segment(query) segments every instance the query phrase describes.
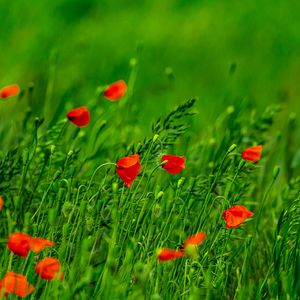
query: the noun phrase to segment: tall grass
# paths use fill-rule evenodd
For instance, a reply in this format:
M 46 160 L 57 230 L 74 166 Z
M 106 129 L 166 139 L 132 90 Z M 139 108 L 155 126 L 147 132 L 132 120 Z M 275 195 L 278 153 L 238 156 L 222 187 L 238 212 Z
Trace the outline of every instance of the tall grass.
M 285 129 L 276 137 L 274 129 L 282 113 L 278 107 L 269 107 L 261 115 L 243 108 L 228 107 L 209 127 L 190 131 L 191 120 L 201 117 L 193 107 L 195 100 L 189 100 L 166 116 L 162 116 L 152 125 L 152 133 L 138 143 L 130 141 L 125 128 L 125 143 L 121 142 L 123 128 L 130 125 L 116 121 L 116 114 L 122 114 L 121 101 L 106 115 L 106 119 L 95 122 L 92 128 L 78 129 L 64 119 L 48 127 L 40 118 L 34 119 L 30 112 L 24 114 L 19 134 L 15 136 L 9 150 L 0 152 L 0 191 L 4 199 L 4 207 L 2 211 L 0 274 L 2 278 L 8 269 L 24 274 L 37 290 L 27 299 L 264 299 L 296 299 L 300 293 L 299 280 L 299 239 L 300 233 L 299 178 L 290 174 L 286 178 L 281 170 L 290 170 L 298 157 L 293 153 L 283 153 L 281 144 L 285 137 Z M 15 256 L 6 248 L 6 240 L 11 232 L 23 231 L 35 236 L 40 236 L 56 242 L 56 246 L 47 249 L 40 254 L 31 254 L 26 260 Z M 200 230 L 206 232 L 208 237 L 198 250 L 199 255 L 196 259 L 185 258 L 165 263 L 159 262 L 156 257 L 157 250 L 163 247 L 178 248 L 186 237 Z M 122 156 L 139 152 L 143 169 L 129 190 L 116 176 L 113 163 Z M 34 272 L 35 262 L 45 256 L 55 256 L 62 262 L 65 275 L 64 281 L 43 282 Z M 256 215 L 236 229 L 225 229 L 225 223 L 221 215 L 223 210 L 234 204 L 246 205 Z M 170 175 L 161 168 L 160 157 L 167 153 L 186 155 L 186 169 L 178 175 Z M 256 164 L 242 160 L 240 154 L 244 148 L 260 142 L 264 145 L 262 160 Z M 295 142 L 293 131 L 289 130 L 289 143 Z M 128 101 L 128 118 L 135 117 Z

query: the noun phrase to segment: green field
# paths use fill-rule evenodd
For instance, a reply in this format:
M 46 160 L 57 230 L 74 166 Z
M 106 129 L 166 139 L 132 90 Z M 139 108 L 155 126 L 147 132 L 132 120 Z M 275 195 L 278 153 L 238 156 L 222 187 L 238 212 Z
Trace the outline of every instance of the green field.
M 0 194 L 4 200 L 0 215 L 0 279 L 9 271 L 25 275 L 35 289 L 26 299 L 98 300 L 123 299 L 173 300 L 224 299 L 300 299 L 300 143 L 299 138 L 300 2 L 295 0 L 262 1 L 180 0 L 125 1 L 109 0 L 26 0 L 1 1 L 0 6 L 0 88 L 17 83 L 21 88 L 19 95 L 0 100 Z M 17 231 L 52 241 L 56 244 L 37 253 L 30 251 L 26 258 L 14 254 L 7 246 L 8 237 Z M 118 159 L 132 154 L 140 154 L 142 170 L 129 189 L 115 172 Z M 164 262 L 156 257 L 160 248 L 179 250 L 186 239 L 197 232 L 206 232 L 207 238 L 198 247 L 187 250 L 184 257 Z M 55 257 L 60 261 L 64 275 L 62 280 L 43 281 L 35 272 L 37 262 L 46 257 Z M 255 214 L 236 228 L 226 229 L 222 212 L 234 205 L 243 205 Z M 175 176 L 164 170 L 161 160 L 163 154 L 186 156 L 185 169 Z M 106 86 L 122 78 L 128 85 L 127 93 L 118 101 L 110 102 L 101 94 Z M 85 105 L 90 111 L 91 121 L 87 127 L 77 127 L 66 118 L 68 111 Z M 241 159 L 243 149 L 261 144 L 263 148 L 261 159 L 255 163 Z M 7 299 L 18 299 L 12 292 Z

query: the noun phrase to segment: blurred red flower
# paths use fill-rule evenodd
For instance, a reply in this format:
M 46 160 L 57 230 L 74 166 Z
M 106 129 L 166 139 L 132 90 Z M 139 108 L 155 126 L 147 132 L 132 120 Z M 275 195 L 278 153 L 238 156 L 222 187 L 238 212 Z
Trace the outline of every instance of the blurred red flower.
M 256 146 L 250 147 L 246 149 L 242 152 L 242 158 L 246 160 L 253 161 L 251 162 L 256 162 L 260 160 L 262 150 L 263 146 L 261 145 Z
M 205 233 L 203 232 L 199 232 L 195 234 L 186 239 L 182 246 L 185 249 L 188 245 L 197 246 L 203 242 L 206 238 L 207 237 Z
M 79 127 L 83 127 L 88 125 L 90 121 L 90 114 L 87 108 L 85 106 L 83 107 L 75 108 L 67 113 L 67 118 L 75 125 Z
M 0 210 L 2 210 L 3 206 L 3 199 L 1 195 L 0 197 Z
M 21 232 L 17 232 L 10 235 L 8 239 L 7 245 L 10 250 L 15 254 L 22 257 L 27 257 L 30 250 L 34 251 L 35 252 L 39 252 L 43 250 L 46 246 L 53 246 L 54 244 L 53 242 L 40 238 L 33 238 L 29 235 Z
M 16 232 L 18 233 L 14 233 L 9 236 L 7 245 L 10 250 L 15 254 L 22 257 L 27 257 L 28 254 L 30 249 L 30 245 L 29 245 L 31 237 L 28 235 L 21 232 Z
M 157 258 L 162 261 L 167 261 L 179 258 L 185 256 L 184 251 L 178 250 L 174 250 L 166 248 L 162 249 L 161 249 L 158 251 Z
M 223 214 L 222 214 L 226 222 L 226 228 L 233 228 L 237 227 L 243 223 L 246 219 L 253 216 L 254 214 L 245 207 L 240 205 L 235 205 L 224 211 Z
M 27 278 L 23 275 L 12 272 L 7 272 L 5 275 L 3 280 L 0 280 L 0 283 L 1 293 L 3 288 L 5 292 L 6 297 L 9 293 L 14 294 L 20 297 L 24 297 L 28 295 L 34 291 L 34 287 L 33 285 L 28 283 Z
M 129 189 L 133 182 L 140 172 L 141 168 L 141 166 L 138 154 L 134 154 L 120 159 L 118 160 L 116 168 L 116 172 Z
M 167 161 L 162 167 L 168 172 L 171 174 L 177 174 L 181 172 L 185 167 L 185 158 L 184 156 L 168 155 L 163 155 L 161 160 L 162 161 L 160 162 Z
M 54 246 L 55 243 L 51 241 L 45 239 L 39 238 L 31 238 L 29 243 L 30 247 L 30 249 L 34 252 L 41 252 L 45 247 L 49 247 Z
M 126 92 L 127 91 L 127 87 L 126 83 L 122 80 L 116 81 L 118 82 L 113 83 L 106 88 L 103 93 L 103 96 L 109 100 L 114 102 L 115 101 L 119 100 Z
M 0 98 L 6 98 L 18 95 L 20 91 L 20 89 L 19 85 L 15 84 L 7 86 L 6 86 L 1 89 L 0 92 Z
M 63 278 L 63 274 L 61 271 L 61 265 L 59 261 L 55 258 L 49 257 L 47 257 L 37 263 L 36 268 L 36 273 L 43 279 L 47 280 L 51 280 L 57 277 L 57 279 L 62 280 Z

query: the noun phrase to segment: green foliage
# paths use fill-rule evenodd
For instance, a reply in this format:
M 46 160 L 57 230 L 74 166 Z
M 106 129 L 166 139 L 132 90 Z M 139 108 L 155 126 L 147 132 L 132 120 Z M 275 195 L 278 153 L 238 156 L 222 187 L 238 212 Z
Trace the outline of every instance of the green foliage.
M 270 216 L 270 196 L 278 179 L 278 172 L 272 173 L 273 164 L 268 164 L 267 153 L 272 153 L 277 141 L 270 139 L 277 109 L 269 108 L 249 124 L 246 117 L 254 114 L 242 112 L 240 116 L 233 116 L 231 108 L 222 116 L 211 134 L 219 136 L 212 144 L 211 137 L 197 141 L 204 157 L 210 162 L 207 167 L 199 168 L 196 176 L 189 176 L 191 166 L 195 168 L 203 158 L 199 158 L 192 151 L 183 177 L 170 175 L 161 169 L 159 159 L 168 148 L 176 149 L 175 142 L 184 142 L 188 127 L 183 118 L 192 115 L 190 111 L 195 101 L 190 100 L 153 124 L 152 131 L 153 137 L 131 147 L 131 153 L 140 152 L 143 168 L 142 173 L 129 190 L 118 179 L 109 164 L 102 164 L 92 173 L 82 174 L 82 162 L 79 155 L 80 148 L 70 149 L 65 141 L 71 136 L 76 140 L 80 135 L 81 130 L 70 131 L 70 125 L 63 120 L 45 130 L 41 121 L 37 118 L 28 128 L 31 138 L 24 136 L 18 149 L 2 153 L 1 164 L 1 191 L 4 201 L 2 236 L 7 237 L 11 232 L 22 231 L 56 241 L 56 246 L 46 250 L 37 257 L 47 255 L 59 258 L 64 268 L 65 278 L 62 282 L 52 282 L 46 286 L 41 280 L 36 283 L 36 294 L 41 299 L 47 299 L 50 294 L 53 299 L 138 299 L 196 299 L 203 297 L 210 299 L 220 298 L 224 299 L 267 298 L 288 295 L 292 298 L 298 290 L 299 242 L 299 179 L 293 179 L 286 186 L 281 197 L 281 205 L 272 206 L 273 213 L 278 217 Z M 208 237 L 195 258 L 185 258 L 167 263 L 157 263 L 155 252 L 161 247 L 178 248 L 186 237 L 201 230 L 205 231 Z M 256 213 L 255 217 L 238 228 L 231 230 L 225 229 L 221 214 L 223 210 L 234 204 L 243 204 Z M 248 146 L 248 139 L 244 140 L 246 127 L 252 136 L 259 136 L 264 143 L 263 159 L 257 165 L 241 160 L 238 150 Z M 25 262 L 15 257 L 10 268 L 28 275 L 32 282 L 36 282 L 32 255 Z M 2 248 L 1 273 L 6 272 L 9 250 Z M 224 126 L 228 127 L 226 131 L 216 130 Z M 239 125 L 232 125 L 231 118 Z M 234 141 L 240 144 L 230 145 Z
M 77 0 L 37 1 L 0 1 L 1 39 L 1 86 L 18 82 L 23 90 L 18 97 L 0 100 L 0 192 L 4 202 L 1 212 L 0 279 L 8 271 L 23 273 L 35 287 L 35 292 L 27 299 L 145 299 L 150 300 L 197 299 L 298 299 L 300 294 L 300 188 L 299 169 L 300 163 L 298 85 L 299 45 L 299 1 L 246 1 L 241 4 L 223 1 L 186 1 L 182 0 L 146 1 Z M 6 246 L 8 236 L 17 230 L 54 241 L 56 246 L 46 248 L 40 253 L 32 253 L 25 259 L 13 255 Z M 207 239 L 190 256 L 164 263 L 158 261 L 156 255 L 159 248 L 179 249 L 186 238 L 199 231 L 206 231 Z M 119 158 L 136 153 L 140 154 L 143 169 L 129 190 L 115 173 L 115 163 Z M 38 278 L 34 271 L 36 262 L 47 256 L 57 257 L 63 265 L 64 280 L 47 282 Z M 221 213 L 234 204 L 245 205 L 255 216 L 234 229 L 226 229 Z M 100 95 L 104 85 L 123 78 L 128 84 L 128 93 L 118 102 L 108 102 Z M 178 175 L 170 175 L 161 167 L 161 156 L 168 153 L 186 156 L 186 169 Z M 67 110 L 85 105 L 91 110 L 91 122 L 87 128 L 77 128 L 65 118 Z M 245 162 L 240 156 L 244 148 L 263 143 L 262 159 L 257 163 Z M 180 99 L 191 99 L 173 109 Z

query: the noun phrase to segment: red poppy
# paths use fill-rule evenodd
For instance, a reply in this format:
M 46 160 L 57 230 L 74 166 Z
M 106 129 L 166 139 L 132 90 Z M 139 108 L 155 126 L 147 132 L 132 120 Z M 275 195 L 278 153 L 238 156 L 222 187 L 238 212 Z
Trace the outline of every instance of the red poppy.
M 61 280 L 63 279 L 63 274 L 61 271 L 61 267 L 60 263 L 56 258 L 48 257 L 47 257 L 37 263 L 36 268 L 36 273 L 43 279 L 47 280 L 51 280 L 55 278 L 56 277 Z
M 188 245 L 197 246 L 203 242 L 206 238 L 207 237 L 205 233 L 203 232 L 199 232 L 195 234 L 186 239 L 182 246 L 185 249 Z
M 10 250 L 15 254 L 22 257 L 27 257 L 28 254 L 30 249 L 30 241 L 31 237 L 30 236 L 26 234 L 21 232 L 16 232 L 18 233 L 14 233 L 9 236 L 7 245 Z
M 30 250 L 34 251 L 35 252 L 39 252 L 43 250 L 46 246 L 53 246 L 54 244 L 53 242 L 40 238 L 32 238 L 31 236 L 21 232 L 16 232 L 18 233 L 14 233 L 9 236 L 7 245 L 10 250 L 15 254 L 22 257 L 27 257 Z
M 168 155 L 163 155 L 161 160 L 162 161 L 160 162 L 167 161 L 162 167 L 168 172 L 171 174 L 177 174 L 181 172 L 185 167 L 185 158 L 184 156 Z
M 72 110 L 67 113 L 67 118 L 74 124 L 79 127 L 83 127 L 88 125 L 90 121 L 90 114 L 87 108 L 84 106 L 85 107 L 80 107 Z
M 246 219 L 253 216 L 254 214 L 245 207 L 240 205 L 235 205 L 224 211 L 223 214 L 222 214 L 226 222 L 226 228 L 233 228 L 237 227 L 243 223 Z
M 246 149 L 242 152 L 242 158 L 246 160 L 253 161 L 251 162 L 256 162 L 260 160 L 262 150 L 263 146 L 261 145 L 256 146 L 250 147 Z
M 28 295 L 34 291 L 34 287 L 33 285 L 28 283 L 27 278 L 23 275 L 12 272 L 7 272 L 4 277 L 3 281 L 1 283 L 1 290 L 4 289 L 6 297 L 9 293 L 14 294 L 20 297 L 24 297 Z
M 103 96 L 109 100 L 114 102 L 115 101 L 119 100 L 126 92 L 127 91 L 127 87 L 126 83 L 122 80 L 116 81 L 118 82 L 113 83 L 106 88 L 103 93 Z
M 167 261 L 179 258 L 185 256 L 184 251 L 178 250 L 174 250 L 166 248 L 164 249 L 160 249 L 158 252 L 157 258 L 162 261 Z
M 0 90 L 0 98 L 6 98 L 18 95 L 20 91 L 20 87 L 16 84 L 12 84 L 14 85 L 11 85 L 4 87 Z
M 0 197 L 0 210 L 2 210 L 3 206 L 3 199 L 1 195 Z
M 138 154 L 134 154 L 120 159 L 118 160 L 116 168 L 116 172 L 129 189 L 133 182 L 140 172 L 141 170 L 141 166 Z

